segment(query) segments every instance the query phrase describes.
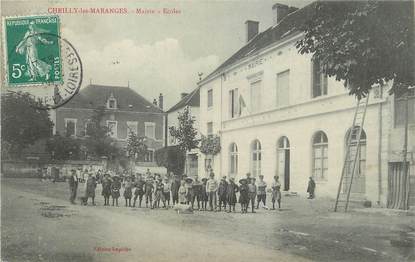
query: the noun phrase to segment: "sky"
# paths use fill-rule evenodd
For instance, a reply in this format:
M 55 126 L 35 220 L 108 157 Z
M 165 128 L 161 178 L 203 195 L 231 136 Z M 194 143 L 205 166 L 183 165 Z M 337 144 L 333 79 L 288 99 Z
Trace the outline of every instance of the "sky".
M 180 93 L 189 92 L 197 87 L 198 73 L 203 72 L 205 77 L 241 47 L 245 44 L 245 20 L 259 21 L 259 30 L 263 31 L 272 25 L 272 5 L 278 2 L 297 7 L 302 7 L 310 3 L 310 0 L 290 0 L 202 1 L 62 1 L 57 0 L 41 1 L 21 1 L 2 1 L 2 16 L 9 16 L 37 14 L 47 14 L 51 8 L 127 8 L 128 14 L 60 14 L 62 37 L 67 39 L 76 49 L 81 57 L 84 69 L 83 88 L 89 84 L 128 86 L 151 101 L 163 92 L 165 109 L 169 108 L 179 101 Z M 180 10 L 180 14 L 135 14 L 138 8 L 145 9 L 160 10 L 164 8 Z

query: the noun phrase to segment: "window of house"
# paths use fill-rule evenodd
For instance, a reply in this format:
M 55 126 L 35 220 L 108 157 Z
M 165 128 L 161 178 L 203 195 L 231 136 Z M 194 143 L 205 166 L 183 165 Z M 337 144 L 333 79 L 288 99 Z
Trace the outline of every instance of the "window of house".
M 155 139 L 155 130 L 156 124 L 152 122 L 145 122 L 145 136 L 149 138 Z
M 90 136 L 92 133 L 92 131 L 94 127 L 94 123 L 89 119 L 85 121 L 85 136 Z
M 208 122 L 207 125 L 207 135 L 209 136 L 213 135 L 213 122 Z
M 252 143 L 251 148 L 251 172 L 254 177 L 261 175 L 261 162 L 262 158 L 261 145 L 259 141 L 260 140 L 256 140 Z
M 402 94 L 404 95 L 395 95 L 395 115 L 395 126 L 404 126 L 405 124 L 405 109 L 406 103 L 405 98 L 406 94 Z M 415 89 L 413 88 L 414 89 L 409 89 L 408 98 L 408 124 L 415 124 Z
M 144 157 L 144 162 L 154 162 L 154 150 L 152 149 L 148 149 Z
M 207 104 L 208 108 L 211 108 L 213 105 L 213 89 L 209 89 L 207 93 Z
M 328 168 L 328 139 L 325 133 L 321 131 L 319 131 L 314 135 L 313 139 L 313 143 L 312 147 L 313 153 L 312 158 L 313 156 L 313 165 L 312 176 L 317 180 L 327 180 Z
M 290 72 L 291 71 L 287 70 L 285 71 L 277 74 L 276 93 L 276 106 L 279 107 L 289 105 L 289 74 Z
M 258 80 L 254 82 L 251 82 L 250 86 L 251 96 L 251 113 L 255 113 L 260 111 L 261 105 L 261 80 Z
M 127 138 L 128 136 L 131 132 L 135 134 L 138 134 L 138 122 L 134 121 L 128 121 L 126 122 L 127 126 Z
M 239 109 L 238 92 L 238 88 L 229 91 L 229 114 L 230 118 L 234 118 L 239 116 Z
M 117 138 L 117 121 L 107 121 L 108 133 L 110 137 Z
M 66 136 L 76 136 L 76 129 L 77 119 L 73 119 L 65 118 L 65 126 Z
M 234 143 L 233 142 L 230 146 L 230 153 L 229 151 L 230 157 L 230 168 L 229 173 L 232 175 L 236 175 L 238 172 L 238 149 L 236 144 Z
M 326 74 L 322 73 L 320 63 L 319 61 L 313 61 L 312 70 L 312 96 L 313 98 L 321 96 L 327 95 L 328 79 Z

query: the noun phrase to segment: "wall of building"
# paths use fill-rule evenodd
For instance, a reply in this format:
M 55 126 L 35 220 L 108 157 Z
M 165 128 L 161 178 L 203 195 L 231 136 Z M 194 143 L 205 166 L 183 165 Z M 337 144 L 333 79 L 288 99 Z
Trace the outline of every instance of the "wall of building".
M 108 120 L 113 121 L 117 121 L 117 134 L 116 143 L 121 147 L 125 146 L 127 139 L 127 121 L 138 121 L 138 135 L 145 136 L 145 122 L 151 122 L 155 123 L 155 139 L 148 139 L 147 143 L 150 149 L 157 149 L 163 146 L 164 138 L 164 114 L 158 113 L 148 113 L 120 111 L 115 111 L 107 110 L 103 120 L 104 124 Z M 57 108 L 55 115 L 56 115 L 55 124 L 56 131 L 63 135 L 66 131 L 65 126 L 65 118 L 70 118 L 77 119 L 76 130 L 77 137 L 84 137 L 85 133 L 85 123 L 94 115 L 94 111 L 90 109 Z

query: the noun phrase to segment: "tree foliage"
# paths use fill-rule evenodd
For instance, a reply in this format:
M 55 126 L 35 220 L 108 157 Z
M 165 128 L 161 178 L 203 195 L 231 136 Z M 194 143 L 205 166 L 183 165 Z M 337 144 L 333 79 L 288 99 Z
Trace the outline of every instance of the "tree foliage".
M 115 156 L 119 155 L 119 149 L 115 146 L 115 142 L 109 135 L 109 129 L 106 125 L 102 125 L 105 114 L 105 107 L 100 107 L 95 110 L 93 115 L 91 118 L 91 124 L 87 126 L 86 134 L 88 134 L 83 142 L 88 150 L 88 154 L 92 155 L 99 158 L 100 157 L 105 156 L 109 158 L 113 158 Z
M 179 112 L 178 121 L 180 126 L 176 127 L 169 127 L 170 134 L 178 140 L 178 144 L 182 151 L 186 152 L 198 147 L 199 140 L 196 138 L 197 132 L 196 128 L 194 126 L 195 119 L 191 115 L 189 107 L 185 107 L 183 112 Z
M 365 96 L 373 84 L 384 84 L 385 81 L 394 80 L 394 85 L 390 92 L 399 92 L 400 88 L 414 85 L 414 43 L 413 39 L 414 29 L 414 6 L 412 1 L 322 1 L 316 3 L 314 15 L 304 25 L 305 37 L 296 44 L 300 54 L 313 53 L 313 59 L 321 64 L 323 72 L 330 76 L 334 76 L 338 81 L 345 81 L 345 85 L 349 88 L 350 93 L 359 97 Z
M 145 137 L 141 137 L 134 133 L 135 132 L 130 132 L 128 138 L 126 147 L 126 151 L 130 157 L 131 158 L 135 158 L 137 155 L 137 159 L 140 160 L 144 159 L 144 157 L 147 152 L 147 146 L 145 143 Z
M 49 152 L 52 157 L 52 159 L 59 160 L 75 159 L 79 159 L 81 155 L 81 141 L 77 139 L 70 137 L 65 137 L 57 134 L 52 137 L 46 141 L 46 151 Z
M 168 146 L 170 147 L 166 147 L 156 150 L 155 155 L 156 163 L 160 166 L 165 166 L 168 172 L 172 172 L 176 175 L 182 175 L 184 170 L 185 162 L 185 155 L 181 148 L 178 146 Z
M 213 135 L 215 136 L 202 136 L 201 140 L 200 151 L 201 152 L 206 155 L 215 155 L 219 153 L 221 149 L 220 138 L 218 135 Z
M 19 157 L 23 149 L 30 145 L 34 144 L 37 140 L 50 137 L 52 133 L 53 122 L 49 118 L 49 112 L 41 109 L 41 103 L 33 99 L 29 94 L 25 93 L 8 93 L 1 96 L 1 135 L 2 145 L 9 149 L 9 153 Z

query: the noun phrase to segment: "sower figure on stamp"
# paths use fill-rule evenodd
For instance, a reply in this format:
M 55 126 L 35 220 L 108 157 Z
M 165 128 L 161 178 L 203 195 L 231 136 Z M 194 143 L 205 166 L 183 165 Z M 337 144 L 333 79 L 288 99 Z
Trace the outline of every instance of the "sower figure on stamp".
M 254 209 L 255 207 L 255 201 L 257 192 L 257 188 L 255 182 L 255 178 L 251 178 L 251 182 L 252 183 L 248 184 L 248 191 L 249 201 L 251 204 L 252 213 L 255 213 Z M 247 207 L 248 209 L 248 206 Z
M 209 176 L 209 180 L 207 182 L 206 187 L 207 195 L 208 193 L 210 211 L 216 210 L 217 208 L 217 197 L 216 195 L 218 187 L 218 183 L 214 178 L 214 174 L 212 171 Z
M 118 205 L 118 199 L 120 196 L 120 194 L 121 184 L 119 176 L 114 176 L 113 178 L 114 180 L 111 185 L 111 191 L 112 201 L 112 205 L 113 207 L 115 202 L 117 207 Z
M 233 212 L 235 212 L 235 205 L 237 201 L 236 194 L 239 190 L 238 186 L 235 183 L 235 182 L 234 178 L 230 178 L 229 181 L 226 192 L 228 205 L 229 205 L 229 214 L 232 210 L 230 209 L 233 209 Z
M 227 188 L 228 184 L 226 180 L 226 176 L 224 176 L 221 180 L 218 187 L 219 208 L 219 210 L 220 212 L 223 205 L 226 212 L 227 192 Z
M 143 179 L 141 174 L 138 174 L 137 177 L 137 179 L 135 183 L 134 200 L 133 207 L 137 206 L 136 205 L 137 198 L 139 198 L 139 207 L 141 208 L 142 201 L 144 193 L 144 188 L 145 182 Z
M 70 176 L 68 181 L 69 185 L 70 193 L 70 202 L 71 204 L 75 204 L 76 194 L 77 194 L 78 182 L 78 178 L 76 172 L 76 170 L 72 169 L 71 172 L 71 176 Z
M 102 180 L 102 194 L 104 197 L 104 206 L 109 206 L 109 200 L 111 193 L 111 181 L 109 177 L 109 174 L 106 173 L 104 176 L 104 178 Z
M 272 209 L 275 210 L 275 201 L 277 201 L 279 210 L 281 207 L 281 190 L 280 192 L 281 184 L 278 176 L 274 176 L 274 180 L 272 184 L 272 205 L 273 205 Z
M 315 189 L 316 185 L 315 182 L 312 177 L 309 177 L 308 187 L 307 189 L 307 193 L 309 193 L 309 195 L 308 199 L 314 199 L 315 195 Z
M 262 202 L 265 209 L 269 209 L 268 208 L 266 205 L 266 189 L 267 185 L 265 181 L 264 182 L 264 177 L 263 175 L 259 175 L 259 180 L 257 186 L 257 205 L 256 209 L 260 208 L 259 207 L 259 204 Z
M 131 203 L 132 193 L 133 184 L 131 180 L 132 180 L 131 177 L 127 177 L 125 182 L 124 183 L 124 193 L 123 193 L 125 200 L 125 206 L 131 207 Z

